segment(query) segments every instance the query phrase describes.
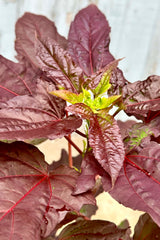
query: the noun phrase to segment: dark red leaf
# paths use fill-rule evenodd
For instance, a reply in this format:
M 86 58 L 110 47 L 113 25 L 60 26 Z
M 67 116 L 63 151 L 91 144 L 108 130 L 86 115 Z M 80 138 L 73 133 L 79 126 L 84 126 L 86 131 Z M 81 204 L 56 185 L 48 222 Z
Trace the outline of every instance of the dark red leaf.
M 94 114 L 90 108 L 86 105 L 82 103 L 78 103 L 67 107 L 67 111 L 74 113 L 74 114 L 79 115 L 83 118 L 89 120 L 89 129 L 88 131 L 89 143 L 93 150 L 94 155 L 97 160 L 106 172 L 110 175 L 112 180 L 113 185 L 115 181 L 118 176 L 124 161 L 125 152 L 124 151 L 124 147 L 121 136 L 119 128 L 115 120 L 113 119 L 112 118 L 112 123 L 110 123 L 105 119 Z
M 101 166 L 94 157 L 93 152 L 92 153 L 91 151 L 86 153 L 83 159 L 81 167 L 81 173 L 77 180 L 76 186 L 75 189 L 74 194 L 80 194 L 88 191 L 89 190 L 93 189 L 93 188 L 95 184 L 95 179 L 97 175 L 103 176 L 105 173 L 104 169 Z
M 46 39 L 48 40 L 44 42 L 38 37 L 36 43 L 36 55 L 39 62 L 40 67 L 46 74 L 49 77 L 55 82 L 59 85 L 70 91 L 75 92 L 80 91 L 81 87 L 82 74 L 82 70 L 78 67 L 77 67 L 68 53 L 68 52 L 63 49 L 57 42 L 50 38 Z
M 125 147 L 126 151 L 126 153 L 133 151 L 139 153 L 140 150 L 150 143 L 151 137 L 151 136 L 153 133 L 150 128 L 149 124 L 139 123 L 135 123 L 137 124 L 133 124 L 128 130 L 127 128 L 127 133 L 128 133 L 125 139 L 124 140 Z
M 124 148 L 123 143 L 121 137 L 119 128 L 115 120 L 111 123 L 100 117 L 94 117 L 94 121 L 90 121 L 89 134 L 88 132 L 90 145 L 93 149 L 93 152 L 95 157 L 100 164 L 111 177 L 112 181 L 112 184 L 114 184 L 119 174 L 120 170 L 123 165 L 125 153 L 124 152 Z
M 10 239 L 15 240 L 20 239 L 29 240 L 39 240 L 43 237 L 47 237 L 54 229 L 58 223 L 62 221 L 67 213 L 71 211 L 79 211 L 83 204 L 94 204 L 94 201 L 90 194 L 85 194 L 77 196 L 72 195 L 78 174 L 76 171 L 66 166 L 62 166 L 50 172 L 48 170 L 48 165 L 44 160 L 43 155 L 38 150 L 38 149 L 30 145 L 20 142 L 16 142 L 11 144 L 0 143 L 0 189 L 1 193 L 0 198 L 0 239 L 6 240 Z
M 48 38 L 54 39 L 56 41 L 63 47 L 66 48 L 67 44 L 67 40 L 65 38 L 58 34 L 55 24 L 44 16 L 40 15 L 38 15 L 27 12 L 20 18 L 18 20 L 16 24 L 16 35 L 15 48 L 18 54 L 18 58 L 20 61 L 25 60 L 29 61 L 32 65 L 37 67 L 38 63 L 35 55 L 35 51 L 34 47 L 35 43 L 35 39 L 36 33 L 45 41 Z
M 104 74 L 107 72 L 110 77 L 110 84 L 113 78 L 115 72 L 116 74 L 117 70 L 117 67 L 120 60 L 115 60 L 111 62 L 107 64 L 107 65 L 96 72 L 92 74 L 92 75 L 85 79 L 85 83 L 84 84 L 89 88 L 87 89 L 91 89 L 91 90 L 96 88 Z
M 58 237 L 58 240 L 85 240 L 83 239 L 92 240 L 116 240 L 123 238 L 124 240 L 128 240 L 130 238 L 126 238 L 126 233 L 128 229 L 120 229 L 113 223 L 107 221 L 97 220 L 88 221 L 86 220 L 82 220 L 71 224 L 64 228 Z
M 118 125 L 121 133 L 122 139 L 123 139 L 128 136 L 128 131 L 132 126 L 132 125 L 137 123 L 137 121 L 133 120 L 129 120 L 125 121 L 125 122 L 118 119 L 117 122 Z
M 148 77 L 147 79 L 143 81 L 139 81 L 126 85 L 123 89 L 123 94 L 124 102 L 126 106 L 126 113 L 135 115 L 136 117 L 141 118 L 146 118 L 148 121 L 148 114 L 150 114 L 150 111 L 159 112 L 160 110 L 160 76 L 153 75 L 153 76 Z
M 156 118 L 151 121 L 150 121 L 149 125 L 150 129 L 153 133 L 155 137 L 158 137 L 160 134 L 159 130 L 160 120 L 160 116 L 157 116 Z
M 66 108 L 67 111 L 72 113 L 76 115 L 80 115 L 83 119 L 89 119 L 87 120 L 91 119 L 90 120 L 92 119 L 94 115 L 92 109 L 88 106 L 86 104 L 80 103 L 76 103 L 78 104 L 74 104 L 67 107 Z
M 26 67 L 24 64 L 16 63 L 13 62 L 7 59 L 2 56 L 0 56 L 0 99 L 1 101 L 5 101 L 18 95 L 23 95 L 27 94 L 30 95 L 35 92 L 36 86 L 36 79 L 38 70 L 37 68 L 37 71 L 33 70 L 29 64 L 28 63 Z
M 76 16 L 74 20 L 71 24 L 69 34 L 69 38 L 68 36 L 69 42 L 68 49 L 74 61 L 82 68 L 84 72 L 87 76 L 91 75 L 102 68 L 110 62 L 114 60 L 113 56 L 109 53 L 109 47 L 110 37 L 109 39 L 110 28 L 108 23 L 105 17 L 99 10 L 95 5 L 91 4 L 86 8 L 81 10 Z
M 156 181 L 160 181 L 159 171 L 160 165 L 160 144 L 150 141 L 152 142 L 149 142 L 148 146 L 146 146 L 142 149 L 141 150 L 138 155 L 129 155 L 129 157 L 128 158 L 142 169 L 143 169 L 146 174 L 146 175 L 151 176 L 152 179 Z
M 57 137 L 61 137 L 70 133 L 76 129 L 81 125 L 81 120 L 75 117 L 70 117 L 65 119 L 65 101 L 49 94 L 48 91 L 52 91 L 55 90 L 55 85 L 41 73 L 38 69 L 34 70 L 27 62 L 22 64 L 12 62 L 0 56 L 1 68 L 0 91 L 1 95 L 0 110 L 0 139 L 11 140 L 15 139 L 18 140 L 41 138 L 49 138 L 53 139 Z
M 125 78 L 122 71 L 118 68 L 117 68 L 113 70 L 111 75 L 110 80 L 111 87 L 108 92 L 110 96 L 111 95 L 121 95 L 124 87 L 125 86 L 129 83 L 128 82 Z
M 160 229 L 153 221 L 147 213 L 146 213 L 142 215 L 141 215 L 135 227 L 134 236 L 133 235 L 133 240 L 156 240 L 160 239 Z
M 81 126 L 82 121 L 79 117 L 71 116 L 65 118 L 60 114 L 64 112 L 58 110 L 56 99 L 48 97 L 48 102 L 44 99 L 39 97 L 39 98 L 29 96 L 18 96 L 8 101 L 7 103 L 1 104 L 0 115 L 0 139 L 12 140 L 14 139 L 19 140 L 41 138 L 46 138 L 53 139 L 61 137 L 69 134 Z
M 126 206 L 131 208 L 137 210 L 143 211 L 149 213 L 155 222 L 160 226 L 160 204 L 159 200 L 160 188 L 160 173 L 159 169 L 160 163 L 160 144 L 154 143 L 147 148 L 141 152 L 137 155 L 128 155 L 125 162 L 124 167 L 121 171 L 113 189 L 109 192 L 115 199 Z M 102 185 L 107 192 L 111 187 L 108 180 Z
M 153 99 L 145 101 L 137 102 L 139 103 L 128 104 L 127 107 L 126 113 L 131 113 L 137 117 L 137 118 L 141 118 L 143 117 L 147 118 L 147 116 L 150 110 L 157 112 L 155 111 L 158 111 L 159 113 L 160 109 L 160 98 L 156 98 L 158 99 Z

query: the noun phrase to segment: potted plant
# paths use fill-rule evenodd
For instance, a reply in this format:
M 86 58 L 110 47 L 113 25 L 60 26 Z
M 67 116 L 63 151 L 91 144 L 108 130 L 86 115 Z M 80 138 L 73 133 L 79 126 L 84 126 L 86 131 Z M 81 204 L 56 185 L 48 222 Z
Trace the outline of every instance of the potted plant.
M 0 55 L 0 89 L 1 93 L 0 110 L 0 210 L 0 239 L 7 240 L 28 239 L 32 240 L 73 239 L 91 239 L 124 240 L 132 239 L 128 221 L 123 221 L 120 227 L 111 222 L 90 219 L 96 207 L 95 197 L 102 191 L 107 191 L 119 202 L 128 207 L 146 212 L 137 223 L 133 239 L 160 239 L 160 204 L 159 199 L 160 187 L 159 183 L 160 177 L 159 169 L 160 165 L 160 77 L 155 75 L 150 76 L 145 80 L 132 83 L 125 79 L 122 71 L 118 68 L 118 64 L 121 59 L 115 60 L 109 50 L 110 36 L 110 27 L 103 13 L 94 5 L 90 5 L 86 8 L 81 10 L 76 16 L 70 27 L 68 40 L 59 34 L 53 22 L 43 16 L 26 13 L 16 22 L 16 38 L 15 45 L 18 63 L 13 62 Z M 45 160 L 45 156 L 34 145 L 47 139 L 55 139 L 65 137 L 72 146 L 81 154 L 74 164 L 70 150 L 68 154 L 69 161 L 66 165 L 66 156 L 62 157 L 58 163 L 49 165 Z M 85 146 L 83 151 L 73 142 L 71 136 L 73 131 L 85 138 Z M 124 122 L 116 119 L 120 111 L 124 111 L 128 116 L 134 116 L 137 120 Z M 85 133 L 78 130 L 83 122 L 85 126 Z M 60 227 L 64 227 L 60 234 L 55 234 Z

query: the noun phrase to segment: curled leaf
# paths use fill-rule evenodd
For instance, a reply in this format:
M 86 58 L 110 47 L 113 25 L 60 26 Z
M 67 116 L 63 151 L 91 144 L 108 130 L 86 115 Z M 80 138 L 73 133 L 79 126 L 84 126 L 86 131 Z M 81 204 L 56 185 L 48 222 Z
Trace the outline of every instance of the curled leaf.
M 145 118 L 147 119 L 149 116 L 151 111 L 160 111 L 160 90 L 159 92 L 160 86 L 160 76 L 153 75 L 153 76 L 148 77 L 147 79 L 143 81 L 139 81 L 126 85 L 123 89 L 123 94 L 124 102 L 126 106 L 126 113 L 131 114 L 133 114 L 138 118 L 144 119 Z

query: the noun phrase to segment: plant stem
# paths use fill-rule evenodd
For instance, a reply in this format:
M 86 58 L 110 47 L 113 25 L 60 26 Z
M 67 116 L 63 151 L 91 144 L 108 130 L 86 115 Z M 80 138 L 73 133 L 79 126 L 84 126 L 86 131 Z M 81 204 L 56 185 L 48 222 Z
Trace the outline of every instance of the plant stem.
M 69 167 L 71 167 L 72 169 L 73 165 L 72 152 L 72 148 L 70 142 L 68 141 L 68 152 L 69 160 L 68 158 L 69 162 Z M 70 139 L 71 142 L 71 134 L 69 134 L 68 137 L 68 139 Z
M 66 140 L 76 149 L 79 154 L 82 154 L 83 153 L 75 143 L 67 136 L 65 136 Z
M 118 108 L 114 114 L 111 116 L 115 117 L 122 109 L 120 108 Z
M 69 142 L 73 141 L 71 139 L 71 134 L 67 135 L 69 136 L 65 136 L 68 138 L 68 154 L 69 158 L 68 156 L 69 167 L 73 168 L 73 164 L 72 153 L 71 143 Z M 68 117 L 68 112 L 66 112 L 66 116 Z
M 85 134 L 78 130 L 74 131 L 81 136 L 85 138 L 87 138 L 86 134 Z

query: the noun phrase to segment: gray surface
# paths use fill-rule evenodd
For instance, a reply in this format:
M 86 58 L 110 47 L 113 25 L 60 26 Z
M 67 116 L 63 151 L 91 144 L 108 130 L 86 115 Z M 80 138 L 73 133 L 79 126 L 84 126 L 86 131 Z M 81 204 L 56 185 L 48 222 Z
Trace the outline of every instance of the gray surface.
M 15 54 L 14 49 L 14 26 L 16 21 L 24 12 L 29 11 L 35 13 L 42 14 L 55 21 L 58 30 L 62 35 L 67 36 L 70 22 L 81 8 L 85 7 L 90 3 L 96 3 L 99 8 L 106 15 L 112 29 L 111 36 L 112 41 L 111 42 L 110 49 L 115 58 L 119 58 L 126 57 L 119 65 L 124 72 L 125 75 L 128 80 L 132 81 L 145 79 L 148 75 L 155 74 L 160 75 L 160 0 L 149 1 L 151 0 L 95 0 L 91 1 L 87 0 L 15 0 L 0 0 L 0 54 L 1 54 L 8 58 L 13 59 Z

